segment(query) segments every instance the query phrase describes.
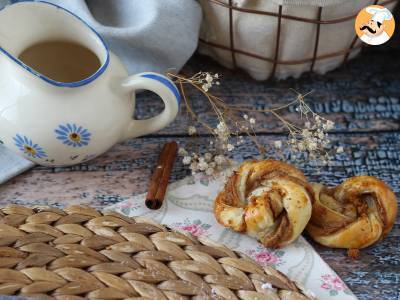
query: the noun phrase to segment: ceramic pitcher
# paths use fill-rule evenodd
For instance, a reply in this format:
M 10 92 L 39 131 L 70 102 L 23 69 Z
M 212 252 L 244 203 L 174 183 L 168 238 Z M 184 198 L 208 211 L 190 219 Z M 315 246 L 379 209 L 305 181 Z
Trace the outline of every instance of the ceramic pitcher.
M 0 139 L 9 149 L 39 164 L 49 166 L 71 165 L 87 161 L 105 152 L 116 143 L 160 130 L 174 120 L 177 114 L 180 98 L 179 91 L 171 80 L 157 73 L 147 72 L 129 76 L 121 62 L 109 49 L 99 34 L 81 19 L 67 10 L 47 2 L 21 2 L 6 7 L 0 11 Z M 42 74 L 18 58 L 27 47 L 46 41 L 66 41 L 81 45 L 96 55 L 99 61 L 99 68 L 89 76 L 79 81 L 67 82 L 58 81 Z M 136 90 L 149 90 L 159 95 L 166 107 L 160 115 L 145 120 L 133 120 Z

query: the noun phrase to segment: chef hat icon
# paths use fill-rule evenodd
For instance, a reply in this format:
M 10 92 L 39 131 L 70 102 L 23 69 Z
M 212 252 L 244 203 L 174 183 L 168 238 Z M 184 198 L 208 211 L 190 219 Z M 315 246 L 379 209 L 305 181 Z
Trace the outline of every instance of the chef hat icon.
M 393 17 L 390 11 L 386 8 L 368 7 L 367 6 L 366 10 L 368 13 L 372 15 L 372 17 L 371 19 L 376 22 L 380 22 L 382 25 L 385 20 L 389 20 L 393 18 Z

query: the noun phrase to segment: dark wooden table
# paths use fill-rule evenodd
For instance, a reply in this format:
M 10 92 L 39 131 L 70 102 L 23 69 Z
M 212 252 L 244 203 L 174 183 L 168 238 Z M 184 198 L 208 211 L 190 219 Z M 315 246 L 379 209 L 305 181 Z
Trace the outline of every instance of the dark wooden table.
M 334 185 L 355 174 L 368 174 L 377 176 L 388 183 L 400 197 L 400 49 L 398 40 L 385 47 L 369 48 L 360 56 L 346 66 L 322 76 L 307 74 L 296 80 L 292 79 L 278 82 L 256 82 L 241 72 L 224 69 L 208 58 L 195 56 L 183 70 L 184 74 L 192 74 L 200 70 L 223 74 L 222 84 L 214 93 L 232 104 L 247 105 L 260 109 L 286 103 L 296 97 L 291 88 L 303 93 L 314 91 L 307 98 L 310 105 L 315 111 L 336 122 L 336 128 L 332 133 L 331 140 L 335 146 L 344 146 L 345 153 L 336 155 L 329 165 L 318 172 L 308 164 L 300 165 L 310 180 Z M 188 122 L 183 111 L 173 124 L 156 134 L 140 138 L 116 145 L 108 152 L 90 163 L 68 168 L 51 168 L 37 167 L 19 176 L 0 187 L 0 205 L 10 202 L 28 204 L 41 203 L 63 205 L 74 202 L 87 203 L 100 207 L 124 200 L 132 195 L 145 192 L 152 167 L 164 142 L 174 139 L 184 146 L 190 143 L 203 147 L 208 137 L 202 134 L 198 137 L 188 137 L 187 132 Z M 360 299 L 400 299 L 400 227 L 398 218 L 396 224 L 388 237 L 378 244 L 362 251 L 361 257 L 357 260 L 347 258 L 345 250 L 329 249 L 313 243 L 314 247 L 327 262 L 342 278 Z M 261 141 L 267 143 L 284 138 L 286 134 L 282 125 L 269 115 L 264 115 L 257 120 L 256 131 Z M 146 118 L 162 110 L 162 103 L 152 95 L 141 94 L 138 101 L 137 117 Z M 254 158 L 258 153 L 251 141 L 247 140 L 232 156 L 239 160 Z M 210 108 L 205 105 L 206 101 L 194 93 L 189 93 L 195 109 L 203 119 L 211 120 Z M 189 173 L 180 162 L 174 166 L 173 181 L 182 178 Z M 291 108 L 283 113 L 294 122 L 297 115 Z M 277 153 L 270 151 L 268 155 L 273 158 Z

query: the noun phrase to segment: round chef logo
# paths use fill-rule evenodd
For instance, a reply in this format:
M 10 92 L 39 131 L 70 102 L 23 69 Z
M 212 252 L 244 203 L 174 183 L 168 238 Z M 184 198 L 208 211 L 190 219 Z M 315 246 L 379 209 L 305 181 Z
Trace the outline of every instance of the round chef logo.
M 364 43 L 371 45 L 379 45 L 383 44 L 389 40 L 393 34 L 395 29 L 395 21 L 393 16 L 391 12 L 386 8 L 382 6 L 378 5 L 372 5 L 365 8 L 360 11 L 356 18 L 355 25 L 355 29 L 358 36 Z

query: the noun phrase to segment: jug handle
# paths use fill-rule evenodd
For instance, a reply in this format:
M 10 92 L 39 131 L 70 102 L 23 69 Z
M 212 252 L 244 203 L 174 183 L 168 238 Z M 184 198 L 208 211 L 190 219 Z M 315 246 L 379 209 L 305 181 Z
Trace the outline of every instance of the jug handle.
M 163 101 L 165 105 L 163 112 L 156 116 L 143 120 L 138 120 L 132 119 L 124 132 L 121 141 L 152 133 L 165 127 L 174 120 L 178 112 L 181 98 L 179 91 L 175 84 L 167 77 L 157 73 L 149 72 L 141 73 L 130 76 L 123 80 L 121 84 L 123 89 L 133 92 L 142 89 L 151 91 L 157 94 Z

